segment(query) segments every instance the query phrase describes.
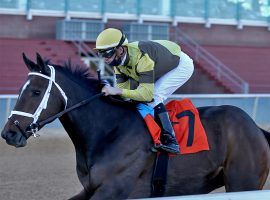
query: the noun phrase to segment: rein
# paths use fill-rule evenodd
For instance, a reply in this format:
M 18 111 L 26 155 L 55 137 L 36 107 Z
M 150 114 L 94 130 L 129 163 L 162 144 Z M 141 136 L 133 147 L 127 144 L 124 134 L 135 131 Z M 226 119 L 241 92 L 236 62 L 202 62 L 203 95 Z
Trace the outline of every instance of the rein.
M 29 126 L 30 131 L 26 131 L 29 132 L 31 134 L 30 136 L 25 133 L 20 126 L 20 124 L 18 120 L 13 120 L 10 118 L 9 118 L 13 123 L 19 130 L 24 137 L 27 138 L 31 136 L 38 137 L 39 137 L 39 134 L 35 134 L 40 130 L 41 127 L 54 120 L 71 111 L 86 104 L 87 104 L 95 99 L 100 97 L 104 95 L 104 93 L 103 92 L 95 95 L 76 104 L 52 116 L 44 120 L 39 122 L 31 123 Z
M 60 112 L 55 115 L 50 117 L 45 120 L 38 122 L 36 124 L 38 128 L 41 127 L 50 122 L 73 110 L 86 104 L 87 104 L 93 100 L 100 97 L 104 95 L 103 91 L 102 93 L 99 93 L 93 96 L 78 103 Z

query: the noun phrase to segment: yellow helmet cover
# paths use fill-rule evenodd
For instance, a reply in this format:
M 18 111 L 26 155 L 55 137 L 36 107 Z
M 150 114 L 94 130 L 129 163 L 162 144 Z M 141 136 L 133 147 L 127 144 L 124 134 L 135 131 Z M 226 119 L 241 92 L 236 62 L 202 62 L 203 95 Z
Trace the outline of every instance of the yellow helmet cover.
M 119 46 L 128 44 L 128 41 L 124 34 L 119 30 L 114 28 L 110 28 L 103 30 L 98 36 L 96 40 L 96 47 L 95 49 L 99 50 L 113 48 L 113 47 L 117 47 Z

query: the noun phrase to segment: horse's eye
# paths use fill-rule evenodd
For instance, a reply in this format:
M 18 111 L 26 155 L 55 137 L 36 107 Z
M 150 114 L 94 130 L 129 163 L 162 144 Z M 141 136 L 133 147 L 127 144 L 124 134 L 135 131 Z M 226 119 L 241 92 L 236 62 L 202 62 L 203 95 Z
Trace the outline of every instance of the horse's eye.
M 38 90 L 33 90 L 32 93 L 33 96 L 39 96 L 41 92 Z

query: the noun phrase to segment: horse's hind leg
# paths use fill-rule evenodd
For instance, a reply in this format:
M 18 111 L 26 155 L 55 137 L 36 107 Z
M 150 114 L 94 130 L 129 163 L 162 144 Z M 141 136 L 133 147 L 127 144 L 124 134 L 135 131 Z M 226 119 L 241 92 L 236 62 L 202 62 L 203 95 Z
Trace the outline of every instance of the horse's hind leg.
M 226 166 L 224 168 L 224 179 L 225 187 L 227 192 L 241 191 L 260 190 L 262 189 L 265 182 L 267 178 L 269 170 L 269 165 L 268 158 L 265 157 L 269 155 L 266 153 L 260 152 L 263 154 L 258 154 L 252 158 L 251 158 L 250 154 L 238 156 L 232 159 L 228 159 L 227 162 Z
M 69 199 L 70 200 L 89 200 L 91 196 L 92 195 L 85 190 L 84 188 L 81 192 Z

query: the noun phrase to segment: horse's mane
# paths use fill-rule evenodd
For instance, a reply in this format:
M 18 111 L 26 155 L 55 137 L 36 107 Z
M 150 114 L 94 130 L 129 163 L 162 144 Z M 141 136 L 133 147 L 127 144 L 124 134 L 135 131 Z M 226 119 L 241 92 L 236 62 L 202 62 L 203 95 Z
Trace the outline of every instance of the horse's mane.
M 71 65 L 73 64 L 69 61 L 62 66 L 63 65 L 57 65 L 51 64 L 52 65 L 56 68 L 55 69 L 59 71 L 68 77 L 73 81 L 77 83 L 82 87 L 84 87 L 88 90 L 92 90 L 97 88 L 95 87 L 99 84 L 99 80 L 95 77 L 93 70 L 92 72 L 91 69 L 87 67 L 79 65 Z M 47 61 L 48 64 L 50 64 L 50 63 L 51 62 Z

